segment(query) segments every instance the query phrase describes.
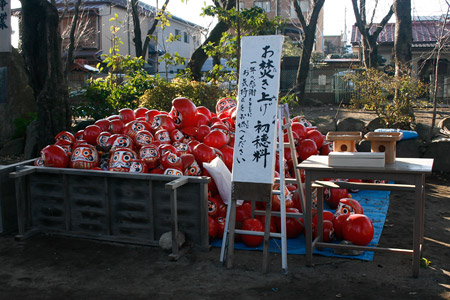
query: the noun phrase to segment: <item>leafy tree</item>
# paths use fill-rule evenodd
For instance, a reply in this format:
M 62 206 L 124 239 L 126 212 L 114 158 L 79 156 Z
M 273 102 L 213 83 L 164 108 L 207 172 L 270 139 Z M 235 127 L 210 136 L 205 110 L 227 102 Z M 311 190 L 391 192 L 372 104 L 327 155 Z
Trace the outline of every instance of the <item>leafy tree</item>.
M 286 36 L 283 45 L 283 47 L 282 52 L 283 50 L 282 56 L 301 56 L 302 46 L 302 44 L 294 40 L 288 36 Z
M 164 64 L 165 70 L 166 80 L 168 80 L 169 66 L 184 65 L 186 60 L 185 57 L 180 56 L 178 52 L 170 53 L 169 48 L 171 44 L 176 41 L 181 39 L 181 35 L 175 35 L 172 33 L 170 33 L 162 44 L 162 48 L 165 53 L 157 60 L 160 62 L 164 61 L 166 63 Z M 171 25 L 168 19 L 168 15 L 162 13 L 158 18 L 161 20 L 159 25 L 163 33 L 166 28 Z
M 238 12 L 235 8 L 227 9 L 219 7 L 210 6 L 204 9 L 204 14 L 218 16 L 220 22 L 225 22 L 231 28 L 236 30 L 239 28 L 240 35 L 233 34 L 229 32 L 223 32 L 220 40 L 216 43 L 211 42 L 205 43 L 201 47 L 207 58 L 209 55 L 218 61 L 222 58 L 226 59 L 226 66 L 232 69 L 238 69 L 239 61 L 238 62 L 239 52 L 239 36 L 276 34 L 277 29 L 282 29 L 283 25 L 283 21 L 277 17 L 270 20 L 264 10 L 258 7 L 253 7 L 248 9 L 244 9 Z M 212 71 L 207 74 L 208 79 L 229 80 L 236 80 L 236 74 L 223 71 L 225 67 L 216 62 Z M 196 75 L 192 72 L 194 79 L 197 79 Z
M 201 69 L 208 57 L 207 53 L 205 51 L 204 46 L 210 45 L 214 46 L 218 46 L 224 32 L 228 31 L 230 27 L 230 23 L 219 18 L 219 21 L 211 31 L 209 35 L 202 45 L 195 50 L 190 59 L 187 66 L 193 79 L 199 81 L 201 80 Z M 205 15 L 214 14 L 207 11 L 214 10 L 214 8 L 219 9 L 229 10 L 233 8 L 236 4 L 236 0 L 214 0 L 214 6 L 205 8 Z

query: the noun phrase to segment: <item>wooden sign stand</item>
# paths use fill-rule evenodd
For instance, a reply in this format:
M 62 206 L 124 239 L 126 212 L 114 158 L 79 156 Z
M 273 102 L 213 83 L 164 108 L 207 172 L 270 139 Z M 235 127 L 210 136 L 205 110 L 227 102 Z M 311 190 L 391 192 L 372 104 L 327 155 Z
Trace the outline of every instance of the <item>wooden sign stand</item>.
M 286 183 L 292 183 L 297 184 L 298 190 L 301 196 L 301 202 L 302 210 L 304 212 L 305 202 L 299 169 L 295 168 L 295 179 L 291 178 L 285 178 L 284 165 L 283 159 L 279 159 L 280 169 L 280 178 L 274 178 L 274 182 L 279 182 L 280 190 L 273 190 L 273 184 L 241 182 L 232 181 L 231 203 L 228 204 L 225 228 L 222 244 L 220 262 L 224 263 L 226 255 L 227 267 L 231 268 L 233 264 L 234 246 L 234 242 L 235 234 L 244 234 L 264 237 L 263 243 L 263 262 L 262 271 L 266 274 L 268 266 L 269 239 L 273 237 L 281 239 L 282 266 L 283 271 L 287 273 L 287 247 L 286 224 L 286 202 L 285 187 Z M 280 158 L 284 158 L 284 148 L 289 147 L 292 154 L 294 166 L 298 164 L 287 104 L 278 106 L 278 146 L 277 151 Z M 256 214 L 265 216 L 264 232 L 241 230 L 235 229 L 236 217 L 236 203 L 238 199 L 250 200 L 252 204 L 252 217 Z M 272 214 L 281 217 L 281 233 L 270 233 L 270 223 Z M 272 212 L 271 201 L 273 195 L 279 195 L 281 200 L 280 207 L 280 212 Z M 254 210 L 255 202 L 262 202 L 266 203 L 266 211 Z M 304 214 L 294 213 L 288 213 L 289 217 L 301 218 Z M 288 142 L 284 143 L 284 138 L 285 132 L 288 136 Z

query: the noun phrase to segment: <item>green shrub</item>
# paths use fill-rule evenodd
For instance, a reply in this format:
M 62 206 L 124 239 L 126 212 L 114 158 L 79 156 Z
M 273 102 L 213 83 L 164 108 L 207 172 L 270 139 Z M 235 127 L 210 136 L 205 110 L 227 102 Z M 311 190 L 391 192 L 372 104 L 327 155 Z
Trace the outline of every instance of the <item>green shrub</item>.
M 396 77 L 375 69 L 369 69 L 362 72 L 349 75 L 345 78 L 354 84 L 355 93 L 351 100 L 351 105 L 355 108 L 363 108 L 367 110 L 374 111 L 387 126 L 392 128 L 411 129 L 411 125 L 415 123 L 415 118 L 413 108 L 422 105 L 419 98 L 426 90 L 426 85 L 419 80 L 409 75 L 404 75 Z
M 14 119 L 13 122 L 15 126 L 15 131 L 13 135 L 13 139 L 24 137 L 25 137 L 27 128 L 30 123 L 36 120 L 37 120 L 37 112 L 30 112 L 25 115 L 25 116 Z
M 73 113 L 74 117 L 90 117 L 95 119 L 99 119 L 116 113 L 122 108 L 129 108 L 134 109 L 139 106 L 139 97 L 143 95 L 145 91 L 161 84 L 164 80 L 158 76 L 152 76 L 142 70 L 134 71 L 127 70 L 124 74 L 109 73 L 106 77 L 89 80 L 87 87 L 74 93 L 73 96 L 81 97 L 85 100 L 73 108 Z
M 221 88 L 219 82 L 202 82 L 194 81 L 184 78 L 176 78 L 171 82 L 161 81 L 151 89 L 147 90 L 140 98 L 139 105 L 150 109 L 154 109 L 166 111 L 170 111 L 173 99 L 179 97 L 185 97 L 189 99 L 197 106 L 204 106 L 208 108 L 212 111 L 215 111 L 216 102 L 221 98 L 226 97 L 234 97 L 228 90 Z

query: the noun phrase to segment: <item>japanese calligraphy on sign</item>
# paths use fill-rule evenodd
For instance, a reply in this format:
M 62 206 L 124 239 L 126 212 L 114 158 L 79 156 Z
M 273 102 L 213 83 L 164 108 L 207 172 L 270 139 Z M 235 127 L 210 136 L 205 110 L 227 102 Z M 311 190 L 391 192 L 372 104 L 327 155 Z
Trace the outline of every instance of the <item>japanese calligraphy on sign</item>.
M 10 4 L 11 0 L 0 0 L 0 52 L 11 52 L 11 13 Z
M 241 43 L 242 47 L 238 91 L 238 100 L 235 137 L 232 180 L 236 182 L 273 183 L 275 158 L 277 113 L 280 73 L 280 68 L 283 36 L 277 35 L 259 36 L 243 37 Z

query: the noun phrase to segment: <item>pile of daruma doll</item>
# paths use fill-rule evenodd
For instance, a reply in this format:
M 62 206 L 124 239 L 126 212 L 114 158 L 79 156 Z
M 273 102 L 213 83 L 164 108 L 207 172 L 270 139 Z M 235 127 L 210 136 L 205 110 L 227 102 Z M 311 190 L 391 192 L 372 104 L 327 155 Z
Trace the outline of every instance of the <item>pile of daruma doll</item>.
M 196 107 L 188 98 L 180 97 L 173 100 L 170 112 L 160 111 L 143 107 L 136 109 L 123 108 L 115 115 L 99 120 L 74 134 L 65 130 L 56 135 L 54 144 L 44 147 L 35 162 L 36 166 L 138 173 L 148 173 L 181 176 L 210 176 L 202 163 L 208 163 L 217 157 L 221 158 L 229 170 L 232 171 L 235 124 L 237 103 L 231 98 L 223 98 L 217 101 L 215 113 L 203 106 Z M 359 245 L 367 245 L 373 238 L 373 225 L 369 218 L 363 214 L 363 210 L 359 202 L 351 198 L 346 189 L 324 189 L 324 199 L 332 209 L 337 209 L 334 214 L 329 211 L 324 211 L 324 240 L 345 239 Z M 299 161 L 303 161 L 312 155 L 327 155 L 332 149 L 332 144 L 326 142 L 323 134 L 304 117 L 298 116 L 290 120 Z M 213 178 L 209 184 L 208 210 L 209 218 L 209 234 L 211 239 L 223 237 L 227 207 L 221 198 Z M 263 231 L 264 217 L 251 218 L 251 204 L 245 201 L 236 211 L 237 226 L 246 230 Z M 286 212 L 301 212 L 300 197 L 296 184 L 288 184 L 286 188 Z M 295 218 L 286 218 L 287 238 L 295 238 L 304 232 L 303 219 Z M 295 174 L 291 151 L 286 148 L 284 160 L 285 176 L 290 178 Z M 250 247 L 256 247 L 262 243 L 264 237 L 244 235 L 240 236 L 236 237 Z M 272 217 L 271 224 L 271 232 L 280 232 L 280 218 Z M 280 209 L 280 198 L 275 194 L 272 198 L 272 207 L 275 212 Z M 279 165 L 277 156 L 275 177 L 279 177 Z M 314 229 L 317 216 L 313 216 Z

